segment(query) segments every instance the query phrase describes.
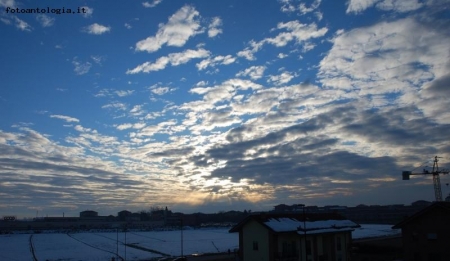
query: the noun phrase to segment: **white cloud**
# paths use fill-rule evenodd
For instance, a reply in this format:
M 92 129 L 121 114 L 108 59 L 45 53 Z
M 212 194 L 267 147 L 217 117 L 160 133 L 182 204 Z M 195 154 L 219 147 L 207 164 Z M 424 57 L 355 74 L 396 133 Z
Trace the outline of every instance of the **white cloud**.
M 12 22 L 8 19 L 1 17 L 0 16 L 0 20 L 5 24 L 10 25 L 11 23 Z
M 442 31 L 438 27 L 434 28 L 409 18 L 390 22 L 382 22 L 369 27 L 355 29 L 347 32 L 343 32 L 333 39 L 333 46 L 328 54 L 320 63 L 319 75 L 323 86 L 336 89 L 347 90 L 352 90 L 361 97 L 366 97 L 368 101 L 367 106 L 377 107 L 381 104 L 393 104 L 412 105 L 420 101 L 420 95 L 416 94 L 424 85 L 432 80 L 443 77 L 449 70 L 445 67 L 450 57 L 447 41 L 450 42 L 450 36 Z M 395 97 L 389 99 L 389 95 Z
M 196 65 L 199 70 L 203 70 L 207 68 L 208 67 L 214 67 L 219 64 L 226 65 L 230 64 L 235 62 L 236 58 L 230 55 L 224 56 L 219 56 L 221 55 L 211 58 L 205 59 L 198 63 Z
M 291 81 L 295 76 L 289 72 L 284 72 L 279 75 L 270 75 L 268 81 L 273 83 L 276 85 L 280 85 L 285 84 Z
M 288 55 L 283 53 L 279 53 L 277 57 L 281 59 L 288 57 Z
M 208 36 L 212 38 L 216 36 L 221 33 L 222 33 L 222 29 L 218 28 L 218 27 L 222 25 L 222 20 L 218 17 L 214 17 L 212 20 L 211 24 L 209 25 L 208 32 Z
M 136 43 L 136 51 L 146 51 L 150 53 L 159 50 L 164 45 L 180 47 L 186 43 L 190 37 L 194 36 L 202 32 L 199 20 L 196 18 L 199 17 L 199 13 L 193 6 L 186 5 L 179 10 L 173 15 L 169 19 L 167 24 L 160 24 L 158 31 L 155 36 L 151 36 Z
M 169 87 L 158 87 L 153 89 L 152 88 L 151 92 L 158 95 L 162 95 L 169 92 L 170 88 L 169 90 Z
M 329 30 L 325 27 L 319 29 L 315 23 L 307 24 L 303 24 L 296 20 L 292 21 L 278 24 L 276 30 L 285 30 L 288 32 L 282 32 L 272 38 L 266 38 L 258 42 L 250 41 L 250 47 L 245 48 L 243 51 L 238 52 L 237 56 L 243 57 L 249 60 L 255 60 L 254 54 L 262 48 L 264 44 L 269 44 L 273 45 L 277 47 L 284 47 L 289 43 L 295 41 L 296 44 L 303 44 L 303 51 L 307 51 L 311 50 L 315 46 L 308 41 L 312 39 L 321 37 L 325 35 Z
M 73 64 L 75 68 L 74 67 L 74 72 L 78 75 L 82 75 L 88 73 L 92 65 L 91 63 L 87 62 L 84 63 L 79 61 L 77 57 L 74 57 L 73 61 L 72 59 L 72 64 Z
M 125 23 L 124 25 L 127 29 L 131 29 L 132 27 L 129 23 Z
M 101 65 L 102 63 L 105 59 L 105 57 L 104 56 L 96 55 L 91 55 L 91 59 L 97 64 Z
M 381 0 L 350 0 L 348 3 L 348 7 L 346 11 L 346 13 L 360 13 L 368 8 L 372 7 L 375 3 L 379 2 Z
M 126 110 L 127 108 L 126 104 L 119 102 L 113 102 L 102 106 L 103 109 L 111 109 L 122 110 Z
M 55 118 L 65 120 L 67 122 L 79 122 L 79 119 L 67 116 L 61 115 L 50 115 L 50 118 Z
M 299 10 L 302 15 L 315 11 L 319 6 L 321 2 L 321 0 L 314 0 L 314 1 L 308 8 L 305 3 L 301 3 L 299 6 Z
M 142 2 L 142 5 L 146 8 L 151 8 L 156 6 L 162 2 L 162 0 L 153 0 L 151 3 L 147 1 L 146 2 Z
M 283 6 L 279 9 L 283 12 L 292 12 L 296 11 L 297 8 L 292 4 L 292 0 L 278 0 L 282 5 Z
M 129 123 L 125 123 L 125 124 L 116 125 L 116 129 L 121 130 L 132 129 L 130 128 L 137 129 L 141 129 L 145 127 L 147 125 L 144 123 L 137 123 L 133 124 Z
M 251 79 L 256 80 L 262 78 L 266 69 L 266 67 L 264 66 L 252 66 L 250 67 L 237 73 L 236 75 L 237 77 L 244 76 L 249 76 Z
M 44 14 L 40 14 L 36 16 L 37 21 L 43 26 L 41 27 L 49 27 L 53 25 L 55 20 L 55 19 Z
M 367 9 L 376 6 L 376 8 L 386 11 L 405 12 L 413 11 L 420 8 L 424 5 L 417 0 L 350 0 L 348 4 L 348 9 L 347 7 L 346 13 L 354 13 L 358 14 L 361 13 Z
M 98 24 L 99 23 L 95 23 L 93 24 L 88 26 L 82 29 L 84 30 L 81 31 L 91 34 L 100 35 L 107 32 L 111 31 L 111 27 Z
M 24 31 L 31 31 L 33 28 L 26 22 L 14 16 L 14 18 L 16 23 L 16 27 L 21 30 Z
M 132 95 L 134 92 L 134 90 L 118 90 L 120 91 L 115 91 L 116 95 L 120 97 L 123 97 Z
M 177 66 L 188 62 L 192 59 L 204 58 L 209 56 L 210 52 L 204 49 L 194 50 L 189 50 L 179 53 L 172 53 L 167 56 L 159 57 L 154 63 L 146 62 L 138 66 L 133 69 L 126 72 L 128 74 L 134 74 L 142 72 L 148 73 L 152 71 L 158 71 L 166 68 L 167 65 Z
M 322 0 L 313 0 L 311 4 L 308 6 L 304 1 L 300 1 L 300 4 L 296 5 L 297 4 L 295 0 L 278 0 L 282 5 L 280 9 L 282 12 L 291 13 L 297 11 L 298 11 L 300 15 L 304 15 L 312 12 L 316 10 L 320 5 Z
M 0 6 L 6 8 L 8 7 L 13 8 L 17 7 L 16 1 L 14 0 L 0 0 Z
M 409 1 L 403 0 L 385 0 L 381 2 L 379 2 L 376 6 L 376 7 L 382 10 L 388 11 L 405 12 L 413 11 L 418 9 L 422 7 L 424 5 L 421 3 L 417 1 L 419 0 L 407 0 Z

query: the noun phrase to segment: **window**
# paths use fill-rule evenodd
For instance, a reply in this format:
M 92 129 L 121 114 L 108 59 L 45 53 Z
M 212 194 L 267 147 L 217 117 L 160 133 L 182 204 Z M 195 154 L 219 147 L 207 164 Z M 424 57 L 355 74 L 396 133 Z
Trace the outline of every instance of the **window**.
M 341 251 L 342 249 L 341 237 L 337 236 L 336 239 L 336 245 L 337 251 Z
M 257 241 L 253 241 L 253 250 L 257 251 L 259 249 L 258 244 L 258 242 Z

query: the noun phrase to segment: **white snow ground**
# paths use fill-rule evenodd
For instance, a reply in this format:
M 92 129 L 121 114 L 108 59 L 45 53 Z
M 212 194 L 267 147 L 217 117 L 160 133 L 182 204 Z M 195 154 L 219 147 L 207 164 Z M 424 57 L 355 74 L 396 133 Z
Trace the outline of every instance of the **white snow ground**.
M 0 260 L 23 261 L 33 260 L 29 242 L 31 235 L 35 254 L 37 260 L 54 261 L 104 261 L 116 257 L 116 253 L 127 260 L 143 260 L 166 255 L 175 256 L 181 255 L 181 231 L 151 231 L 149 232 L 88 232 L 68 234 L 58 233 L 22 234 L 0 235 Z M 225 252 L 229 249 L 233 250 L 238 247 L 238 233 L 228 233 L 228 229 L 218 229 L 183 230 L 183 255 L 220 252 Z M 353 238 L 357 239 L 382 236 L 387 236 L 399 234 L 400 230 L 392 230 L 390 225 L 360 225 L 363 227 L 356 229 L 353 233 Z M 133 245 L 141 249 L 130 247 L 125 247 L 125 243 Z M 152 250 L 160 253 L 153 253 L 142 249 Z

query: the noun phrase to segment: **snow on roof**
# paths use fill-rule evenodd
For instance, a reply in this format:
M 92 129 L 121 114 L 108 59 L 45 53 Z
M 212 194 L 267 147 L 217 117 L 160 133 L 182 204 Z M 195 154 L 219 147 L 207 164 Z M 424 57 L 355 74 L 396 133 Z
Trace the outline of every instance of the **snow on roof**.
M 336 230 L 343 231 L 342 229 L 347 228 L 354 228 L 359 227 L 359 225 L 349 220 L 331 220 L 309 221 L 304 222 L 293 218 L 271 218 L 267 221 L 263 223 L 274 231 L 277 232 L 284 232 L 297 231 L 299 230 L 304 231 L 304 226 L 305 224 L 307 233 L 313 230 L 317 230 L 332 229 Z
M 332 233 L 348 231 L 352 231 L 355 229 L 351 228 L 327 228 L 325 229 L 321 229 L 307 230 L 306 234 L 308 235 L 315 234 Z M 302 231 L 298 231 L 296 232 L 300 235 L 304 235 L 305 233 Z

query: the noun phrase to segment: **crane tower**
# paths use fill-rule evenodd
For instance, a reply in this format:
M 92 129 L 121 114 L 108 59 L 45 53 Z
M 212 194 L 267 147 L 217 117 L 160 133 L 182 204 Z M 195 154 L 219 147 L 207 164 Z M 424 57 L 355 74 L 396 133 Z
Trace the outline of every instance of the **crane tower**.
M 440 174 L 449 174 L 449 170 L 439 170 L 438 163 L 438 158 L 442 158 L 441 157 L 435 156 L 432 170 L 431 172 L 425 169 L 420 173 L 412 173 L 412 171 L 403 171 L 402 174 L 402 179 L 405 180 L 409 180 L 411 175 L 431 175 L 433 176 L 433 180 L 435 196 L 435 200 L 438 201 L 442 201 L 442 194 L 440 180 Z

